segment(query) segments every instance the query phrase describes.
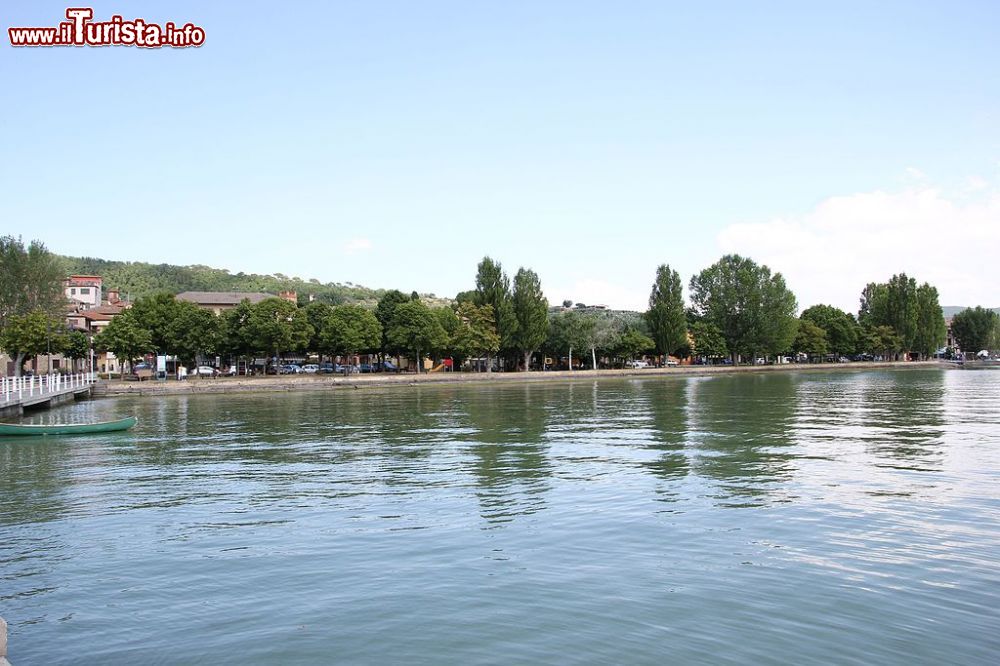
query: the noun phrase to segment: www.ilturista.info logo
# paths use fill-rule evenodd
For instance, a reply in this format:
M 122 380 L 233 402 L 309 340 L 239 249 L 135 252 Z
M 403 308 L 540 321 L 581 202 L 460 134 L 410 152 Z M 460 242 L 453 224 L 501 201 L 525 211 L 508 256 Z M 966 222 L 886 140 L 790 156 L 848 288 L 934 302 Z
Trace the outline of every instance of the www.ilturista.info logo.
M 178 27 L 173 21 L 161 25 L 138 18 L 125 21 L 121 15 L 113 15 L 109 21 L 93 22 L 93 8 L 68 8 L 65 13 L 67 20 L 54 27 L 9 27 L 8 32 L 11 45 L 17 47 L 90 46 L 135 46 L 147 48 L 169 48 L 200 47 L 205 41 L 205 29 L 190 23 Z

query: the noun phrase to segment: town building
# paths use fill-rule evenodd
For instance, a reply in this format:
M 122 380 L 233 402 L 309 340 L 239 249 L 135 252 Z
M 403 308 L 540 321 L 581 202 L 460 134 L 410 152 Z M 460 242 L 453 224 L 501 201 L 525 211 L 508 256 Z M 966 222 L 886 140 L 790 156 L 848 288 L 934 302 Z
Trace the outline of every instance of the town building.
M 960 353 L 960 347 L 954 335 L 952 327 L 953 317 L 947 317 L 945 321 L 946 325 L 946 340 L 945 347 L 951 349 L 955 353 Z
M 196 291 L 187 291 L 176 295 L 176 300 L 190 302 L 211 311 L 218 316 L 223 312 L 234 308 L 244 300 L 248 300 L 252 304 L 256 304 L 268 298 L 273 298 L 273 295 L 259 292 L 218 292 Z M 282 299 L 285 293 L 293 294 L 293 303 L 295 292 L 282 292 Z
M 101 276 L 91 275 L 71 275 L 63 281 L 64 295 L 74 308 L 83 309 L 95 308 L 101 305 L 103 296 L 103 280 Z

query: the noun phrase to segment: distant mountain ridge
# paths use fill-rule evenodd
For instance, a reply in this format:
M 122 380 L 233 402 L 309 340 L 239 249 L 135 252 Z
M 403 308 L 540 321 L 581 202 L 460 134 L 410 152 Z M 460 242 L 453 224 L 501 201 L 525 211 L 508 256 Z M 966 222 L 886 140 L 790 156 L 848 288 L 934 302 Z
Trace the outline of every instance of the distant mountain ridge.
M 386 290 L 369 288 L 349 283 L 325 283 L 277 274 L 264 275 L 239 273 L 233 274 L 226 270 L 199 265 L 185 266 L 104 260 L 99 258 L 60 256 L 67 274 L 99 275 L 103 278 L 105 290 L 118 289 L 123 297 L 133 300 L 159 292 L 179 293 L 185 291 L 261 292 L 276 294 L 282 291 L 296 291 L 302 301 L 313 295 L 316 300 L 334 304 L 349 303 L 374 304 Z M 438 300 L 432 295 L 425 295 L 430 300 Z
M 967 309 L 975 306 L 942 306 L 943 315 L 947 318 L 959 313 Z M 1000 307 L 995 308 L 991 309 L 999 314 L 1000 314 Z

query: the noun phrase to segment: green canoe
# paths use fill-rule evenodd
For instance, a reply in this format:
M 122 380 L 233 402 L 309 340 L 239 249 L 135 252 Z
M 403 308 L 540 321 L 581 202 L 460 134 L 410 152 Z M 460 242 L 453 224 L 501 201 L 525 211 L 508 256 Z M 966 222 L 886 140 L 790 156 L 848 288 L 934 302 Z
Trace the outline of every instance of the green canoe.
M 98 433 L 127 430 L 133 427 L 138 420 L 133 416 L 118 420 L 93 423 L 73 424 L 52 424 L 24 425 L 0 423 L 0 436 L 19 435 L 57 435 Z

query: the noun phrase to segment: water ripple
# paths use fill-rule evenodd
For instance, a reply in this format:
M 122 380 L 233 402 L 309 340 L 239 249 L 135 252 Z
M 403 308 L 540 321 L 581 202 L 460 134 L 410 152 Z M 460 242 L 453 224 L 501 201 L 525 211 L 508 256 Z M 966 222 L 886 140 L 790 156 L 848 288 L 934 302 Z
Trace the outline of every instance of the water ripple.
M 922 370 L 607 381 L 468 387 L 410 387 L 374 392 L 124 399 L 80 403 L 29 417 L 38 422 L 111 418 L 136 412 L 141 425 L 125 434 L 24 442 L 0 440 L 0 610 L 11 625 L 10 655 L 14 663 L 135 662 L 276 663 L 606 663 L 987 664 L 1000 647 L 1000 373 Z

